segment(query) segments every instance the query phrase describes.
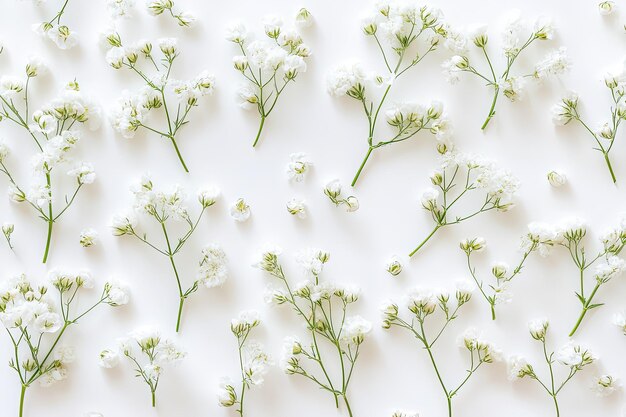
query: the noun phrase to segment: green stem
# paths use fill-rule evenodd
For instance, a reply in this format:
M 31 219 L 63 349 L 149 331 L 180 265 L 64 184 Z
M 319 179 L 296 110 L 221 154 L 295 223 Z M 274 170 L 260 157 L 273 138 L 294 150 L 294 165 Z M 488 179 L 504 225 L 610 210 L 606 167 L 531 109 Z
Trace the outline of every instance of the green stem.
M 185 172 L 189 173 L 188 167 L 187 167 L 179 149 L 177 145 L 176 141 L 173 136 L 170 136 L 171 141 L 174 147 L 178 157 L 185 171 Z
M 19 417 L 22 417 L 23 415 L 24 404 L 26 389 L 27 389 L 27 385 L 22 384 L 21 392 L 20 396 L 19 411 Z
M 152 407 L 156 407 L 156 395 L 154 390 L 151 390 Z
M 261 122 L 253 145 L 254 148 L 257 144 L 260 138 L 264 125 L 266 117 L 267 116 L 262 115 L 261 118 Z
M 411 257 L 419 251 L 439 229 L 440 228 L 444 226 L 440 224 L 438 224 L 428 236 L 409 254 L 409 257 Z
M 552 395 L 556 411 L 556 416 L 559 417 L 560 417 L 560 413 L 558 404 L 557 397 L 556 395 Z
M 353 415 L 349 402 L 345 393 L 343 395 L 344 402 L 346 406 L 349 416 L 350 417 L 354 416 Z
M 366 154 L 366 155 L 361 164 L 351 184 L 354 187 L 357 181 L 372 152 L 374 148 L 370 146 Z
M 180 299 L 178 313 L 176 327 L 176 331 L 178 334 L 180 327 L 180 325 L 185 297 L 181 295 Z
M 613 170 L 612 165 L 609 158 L 608 152 L 604 152 L 604 157 L 608 168 L 612 178 L 613 182 L 616 183 L 616 177 Z
M 485 130 L 488 124 L 495 114 L 495 108 L 499 94 L 499 88 L 500 87 L 496 86 L 494 95 L 492 103 L 489 112 L 488 116 L 481 128 L 481 130 Z
M 48 257 L 51 240 L 53 225 L 53 221 L 49 219 L 48 224 L 47 239 L 44 253 L 42 263 L 46 263 Z
M 572 337 L 575 333 L 579 327 L 583 320 L 586 314 L 590 309 L 589 307 L 593 298 L 597 292 L 601 284 L 600 283 L 596 283 L 596 285 L 593 290 L 589 297 L 586 301 L 584 305 L 580 315 L 574 327 L 570 333 L 568 337 Z
M 491 314 L 492 320 L 496 321 L 495 305 L 494 303 L 490 303 L 491 309 Z

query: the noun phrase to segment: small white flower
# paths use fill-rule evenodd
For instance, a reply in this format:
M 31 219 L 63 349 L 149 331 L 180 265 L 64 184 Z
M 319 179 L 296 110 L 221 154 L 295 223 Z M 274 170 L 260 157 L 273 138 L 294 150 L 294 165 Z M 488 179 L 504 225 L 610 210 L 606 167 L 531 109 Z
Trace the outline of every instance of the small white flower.
M 226 255 L 222 248 L 217 244 L 211 244 L 202 249 L 202 258 L 199 265 L 199 269 L 196 278 L 197 280 L 208 288 L 220 286 L 225 282 L 228 276 L 227 260 Z
M 296 15 L 295 22 L 298 27 L 303 28 L 309 27 L 313 25 L 313 21 L 314 21 L 312 14 L 305 8 L 301 8 Z
M 113 306 L 119 306 L 127 304 L 130 300 L 130 287 L 125 282 L 115 279 L 110 279 L 105 285 L 105 291 L 107 291 L 107 303 Z
M 397 256 L 393 256 L 386 264 L 386 270 L 390 275 L 395 276 L 399 275 L 402 271 L 403 267 L 401 262 L 399 258 Z
M 235 221 L 240 222 L 244 222 L 248 220 L 251 215 L 251 209 L 250 207 L 243 198 L 238 198 L 233 204 L 230 208 L 230 215 Z
M 97 243 L 98 235 L 97 231 L 91 228 L 87 228 L 89 229 L 83 229 L 80 234 L 80 241 L 81 246 L 85 247 L 89 247 L 93 246 Z
M 591 388 L 595 392 L 597 396 L 601 397 L 605 397 L 610 395 L 621 387 L 620 381 L 616 378 L 610 375 L 602 375 L 594 378 Z
M 372 323 L 359 316 L 352 316 L 345 319 L 344 325 L 342 329 L 342 338 L 346 343 L 360 345 L 364 340 L 366 335 L 371 332 L 372 328 Z
M 300 182 L 304 180 L 307 173 L 310 171 L 312 164 L 305 153 L 292 153 L 290 156 L 290 162 L 287 164 L 286 169 L 287 177 L 291 180 L 296 182 Z
M 551 186 L 556 187 L 560 187 L 566 184 L 567 180 L 567 178 L 566 174 L 561 171 L 550 171 L 547 175 L 547 179 Z
M 299 218 L 300 219 L 305 219 L 307 216 L 305 201 L 301 199 L 296 198 L 292 198 L 287 202 L 286 206 L 287 210 L 290 214 Z
M 549 321 L 544 318 L 541 319 L 536 319 L 529 322 L 528 325 L 529 331 L 532 337 L 537 340 L 544 340 L 549 326 Z
M 57 360 L 63 364 L 68 364 L 73 363 L 76 357 L 74 347 L 70 346 L 61 346 L 54 352 L 55 360 Z
M 615 10 L 616 6 L 614 1 L 604 1 L 600 3 L 599 2 L 598 9 L 599 13 L 604 16 L 612 14 Z
M 613 324 L 620 328 L 622 332 L 626 335 L 626 313 L 622 312 L 614 314 L 612 320 Z

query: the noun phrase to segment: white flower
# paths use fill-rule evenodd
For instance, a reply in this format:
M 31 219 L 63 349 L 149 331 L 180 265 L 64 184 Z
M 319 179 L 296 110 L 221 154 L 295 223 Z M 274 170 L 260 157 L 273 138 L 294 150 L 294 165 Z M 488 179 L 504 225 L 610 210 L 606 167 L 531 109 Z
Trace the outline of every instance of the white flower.
M 606 283 L 611 279 L 620 275 L 626 271 L 626 261 L 625 261 L 617 256 L 610 256 L 607 260 L 601 263 L 596 266 L 594 274 L 594 278 L 600 283 Z
M 78 38 L 76 32 L 72 31 L 69 27 L 62 25 L 54 26 L 45 32 L 48 38 L 54 42 L 58 48 L 63 50 L 72 48 L 78 44 Z
M 330 255 L 327 251 L 315 248 L 307 248 L 307 249 L 300 251 L 296 254 L 296 261 L 302 268 L 307 275 L 318 276 L 323 270 L 324 264 L 329 261 Z
M 544 318 L 540 319 L 531 320 L 528 324 L 529 332 L 534 339 L 539 340 L 545 339 L 546 334 L 549 326 L 549 321 Z
M 239 43 L 243 42 L 247 38 L 248 34 L 247 30 L 244 24 L 240 22 L 233 22 L 228 25 L 226 32 L 226 39 L 229 41 Z
M 286 169 L 287 177 L 291 180 L 296 182 L 300 182 L 304 180 L 306 175 L 310 171 L 312 164 L 305 153 L 292 153 L 290 156 L 290 162 L 287 164 Z
M 556 352 L 556 360 L 564 365 L 571 367 L 580 368 L 586 365 L 593 363 L 596 359 L 592 352 L 571 340 Z
M 292 215 L 297 217 L 300 219 L 305 219 L 307 216 L 305 201 L 301 199 L 295 198 L 291 198 L 286 204 L 287 211 Z
M 210 186 L 203 189 L 199 190 L 197 194 L 198 196 L 198 200 L 203 207 L 208 207 L 214 205 L 221 194 L 221 190 L 215 186 Z
M 423 207 L 427 210 L 431 211 L 437 208 L 438 206 L 439 191 L 435 188 L 429 187 L 423 191 L 420 197 L 420 202 Z
M 58 365 L 41 376 L 39 379 L 40 386 L 44 387 L 48 387 L 52 385 L 57 382 L 61 381 L 67 378 L 67 370 L 62 365 Z
M 522 378 L 528 375 L 532 374 L 532 367 L 530 366 L 525 358 L 518 356 L 512 356 L 507 359 L 508 377 L 509 381 L 514 381 Z
M 301 28 L 304 28 L 312 26 L 314 20 L 312 14 L 305 8 L 301 8 L 296 15 L 295 22 L 296 25 Z
M 231 205 L 230 210 L 230 215 L 235 221 L 240 222 L 244 222 L 248 220 L 251 214 L 251 210 L 250 207 L 243 198 L 239 198 Z
M 19 93 L 23 91 L 25 87 L 25 81 L 21 77 L 9 76 L 5 75 L 0 78 L 0 96 L 8 100 L 14 97 Z
M 399 275 L 402 271 L 403 268 L 400 260 L 397 256 L 393 256 L 386 264 L 386 270 L 390 275 L 395 276 Z
M 107 291 L 107 301 L 109 305 L 115 306 L 119 306 L 127 304 L 130 300 L 130 290 L 129 286 L 125 282 L 115 279 L 110 279 L 105 285 L 105 291 Z
M 556 187 L 560 187 L 564 185 L 567 181 L 567 177 L 566 174 L 561 171 L 550 171 L 547 175 L 548 182 L 549 182 L 551 186 Z
M 346 343 L 360 345 L 364 340 L 366 335 L 371 332 L 372 328 L 372 323 L 359 316 L 352 316 L 346 318 L 342 330 L 342 338 Z
M 97 243 L 98 235 L 97 231 L 91 228 L 87 228 L 89 229 L 83 229 L 80 234 L 80 241 L 81 246 L 85 247 L 89 247 L 93 246 Z
M 249 341 L 244 347 L 242 352 L 243 364 L 243 372 L 248 383 L 252 385 L 259 385 L 263 383 L 265 375 L 269 372 L 269 368 L 273 363 L 272 359 L 265 353 L 262 345 L 255 341 Z
M 555 76 L 563 74 L 569 70 L 571 66 L 571 62 L 567 55 L 567 50 L 564 46 L 556 50 L 551 52 L 541 61 L 535 66 L 535 77 L 541 79 L 547 78 L 549 76 L 553 75 Z
M 598 8 L 599 13 L 604 16 L 612 14 L 615 10 L 616 6 L 614 1 L 604 1 L 599 3 Z
M 44 74 L 47 70 L 47 66 L 40 57 L 31 56 L 28 61 L 26 65 L 26 72 L 27 76 L 31 77 L 35 77 L 39 75 Z
M 80 162 L 74 169 L 70 170 L 67 174 L 72 177 L 76 178 L 79 184 L 90 184 L 94 182 L 96 175 L 92 165 L 85 162 Z
M 225 282 L 228 276 L 227 260 L 226 255 L 222 248 L 217 244 L 211 244 L 203 248 L 202 251 L 203 258 L 201 259 L 196 277 L 197 280 L 208 288 L 220 286 Z
M 327 77 L 327 89 L 328 93 L 334 96 L 339 96 L 348 95 L 352 97 L 358 96 L 359 89 L 361 89 L 366 76 L 359 63 L 349 63 L 335 67 L 331 73 Z
M 253 109 L 258 102 L 258 97 L 255 90 L 253 86 L 249 84 L 243 84 L 238 88 L 236 96 L 239 107 L 246 110 Z
M 107 8 L 112 19 L 126 18 L 131 16 L 130 9 L 134 6 L 135 0 L 106 0 Z
M 134 229 L 137 227 L 137 219 L 135 215 L 131 213 L 128 214 L 116 215 L 112 218 L 111 225 L 112 232 L 114 236 L 121 236 L 127 234 L 132 234 Z
M 109 369 L 114 368 L 120 363 L 120 354 L 115 350 L 106 349 L 100 352 L 100 357 L 98 361 L 98 365 L 103 368 Z
M 605 397 L 610 395 L 620 388 L 621 386 L 620 380 L 610 375 L 602 375 L 594 378 L 591 388 L 595 392 L 597 396 L 601 397 Z

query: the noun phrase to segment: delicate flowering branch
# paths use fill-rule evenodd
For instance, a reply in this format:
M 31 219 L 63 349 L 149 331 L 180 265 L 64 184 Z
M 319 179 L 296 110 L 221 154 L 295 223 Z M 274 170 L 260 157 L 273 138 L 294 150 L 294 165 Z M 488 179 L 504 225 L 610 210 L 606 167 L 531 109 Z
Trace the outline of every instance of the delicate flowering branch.
M 137 330 L 131 333 L 129 337 L 120 340 L 119 345 L 117 349 L 106 349 L 100 353 L 99 365 L 107 369 L 115 367 L 119 364 L 119 359 L 120 353 L 132 362 L 136 376 L 145 382 L 149 387 L 151 394 L 151 401 L 152 407 L 156 407 L 156 393 L 162 374 L 164 366 L 170 364 L 177 364 L 185 358 L 186 354 L 177 344 L 170 340 L 162 338 L 160 332 L 154 329 L 145 328 Z M 142 362 L 145 358 L 146 362 Z
M 246 391 L 254 386 L 261 385 L 264 381 L 264 376 L 272 362 L 270 358 L 264 351 L 262 345 L 253 340 L 247 340 L 252 329 L 260 324 L 259 314 L 255 311 L 244 311 L 239 314 L 239 317 L 231 321 L 231 330 L 237 339 L 241 380 L 241 387 L 238 393 L 233 383 L 227 380 L 223 381 L 220 386 L 220 391 L 218 395 L 219 404 L 224 407 L 230 407 L 238 404 L 237 413 L 242 417 L 244 416 L 244 400 Z
M 567 219 L 559 226 L 552 226 L 533 222 L 529 226 L 529 232 L 523 246 L 528 247 L 532 245 L 546 256 L 551 247 L 558 246 L 566 248 L 572 260 L 578 271 L 579 290 L 575 293 L 581 304 L 581 311 L 575 324 L 569 335 L 573 336 L 581 324 L 588 311 L 600 307 L 603 303 L 593 303 L 594 298 L 601 287 L 615 277 L 626 271 L 626 262 L 618 256 L 626 244 L 626 221 L 622 220 L 619 225 L 607 231 L 600 239 L 603 247 L 595 256 L 588 256 L 591 251 L 587 250 L 583 241 L 588 229 L 583 220 L 575 218 Z M 591 291 L 585 286 L 585 275 L 594 264 L 595 268 L 593 275 L 595 283 Z
M 328 77 L 328 92 L 334 96 L 347 96 L 361 102 L 368 122 L 367 152 L 350 185 L 355 185 L 373 151 L 382 147 L 409 140 L 422 131 L 429 131 L 436 136 L 440 147 L 446 148 L 446 141 L 451 133 L 449 123 L 443 114 L 443 105 L 439 102 L 434 102 L 427 106 L 414 103 L 406 103 L 394 106 L 385 112 L 387 122 L 395 132 L 387 137 L 378 139 L 376 128 L 382 108 L 397 78 L 418 64 L 427 56 L 436 49 L 440 41 L 439 36 L 445 33 L 441 21 L 441 12 L 415 3 L 408 7 L 404 7 L 394 2 L 385 2 L 366 19 L 362 27 L 365 35 L 372 37 L 378 46 L 386 68 L 386 74 L 374 76 L 374 83 L 385 90 L 378 101 L 368 98 L 366 84 L 367 78 L 359 64 L 346 64 L 337 67 Z
M 33 140 L 39 152 L 32 158 L 33 180 L 28 191 L 15 176 L 7 163 L 8 147 L 0 143 L 0 172 L 5 175 L 9 182 L 9 198 L 16 203 L 27 203 L 47 225 L 47 236 L 43 259 L 43 264 L 47 261 L 50 248 L 54 223 L 69 209 L 83 185 L 93 183 L 96 175 L 91 164 L 78 162 L 73 169 L 66 171 L 69 176 L 75 179 L 75 187 L 71 192 L 65 195 L 63 204 L 56 207 L 53 192 L 53 175 L 69 162 L 68 154 L 76 145 L 79 140 L 79 132 L 72 129 L 78 124 L 86 123 L 96 129 L 99 124 L 99 111 L 86 99 L 82 96 L 78 83 L 74 81 L 68 84 L 59 96 L 40 110 L 32 111 L 29 101 L 29 90 L 31 79 L 42 73 L 46 69 L 41 62 L 35 59 L 26 64 L 26 80 L 19 77 L 3 76 L 0 80 L 0 120 L 7 120 L 24 129 Z M 25 103 L 19 106 L 15 103 L 19 97 Z
M 445 382 L 436 361 L 433 348 L 451 322 L 457 318 L 461 307 L 471 299 L 472 291 L 471 283 L 459 282 L 454 292 L 455 306 L 450 303 L 451 294 L 447 292 L 434 293 L 428 290 L 416 289 L 409 294 L 407 300 L 407 308 L 411 314 L 410 320 L 402 318 L 398 305 L 392 302 L 385 303 L 382 308 L 383 314 L 383 328 L 389 329 L 393 326 L 406 329 L 415 336 L 426 351 L 446 399 L 449 417 L 453 415 L 452 400 L 475 373 L 482 364 L 499 360 L 500 353 L 492 344 L 481 339 L 473 328 L 460 337 L 460 343 L 469 353 L 469 363 L 466 376 L 454 385 Z M 444 324 L 439 326 L 429 336 L 426 324 L 427 318 L 434 314 L 439 309 L 444 315 Z
M 4 326 L 10 339 L 13 355 L 9 362 L 9 367 L 17 373 L 21 384 L 21 390 L 18 416 L 22 417 L 24 413 L 25 395 L 28 388 L 37 381 L 43 386 L 48 386 L 67 377 L 66 365 L 74 359 L 73 350 L 60 345 L 61 340 L 66 331 L 98 306 L 104 304 L 119 306 L 128 303 L 129 299 L 127 288 L 121 283 L 114 281 L 106 283 L 97 301 L 84 310 L 77 307 L 79 293 L 94 286 L 93 280 L 87 271 L 76 274 L 52 270 L 49 275 L 50 284 L 59 292 L 52 298 L 47 285 L 34 286 L 24 275 L 17 276 L 4 282 L 0 291 L 0 320 Z M 53 299 L 60 301 L 58 305 L 54 304 Z
M 299 74 L 305 72 L 307 68 L 305 60 L 311 53 L 309 48 L 303 41 L 297 30 L 283 27 L 283 22 L 279 17 L 269 16 L 263 20 L 265 34 L 270 41 L 255 40 L 248 43 L 248 32 L 245 26 L 239 22 L 233 23 L 228 29 L 226 39 L 238 45 L 242 55 L 238 55 L 233 58 L 233 66 L 248 82 L 239 89 L 240 106 L 245 109 L 250 109 L 256 107 L 261 119 L 258 131 L 252 147 L 256 146 L 261 136 L 265 122 L 274 109 L 280 96 L 290 82 L 294 82 Z
M 222 284 L 226 278 L 227 272 L 225 264 L 227 260 L 222 249 L 216 245 L 210 245 L 203 250 L 197 278 L 189 288 L 184 289 L 181 281 L 181 277 L 175 262 L 175 257 L 183 248 L 196 229 L 206 209 L 215 204 L 220 193 L 217 188 L 212 188 L 198 192 L 198 201 L 201 206 L 201 210 L 196 219 L 192 219 L 185 204 L 185 194 L 178 186 L 170 193 L 154 190 L 152 182 L 149 177 L 144 177 L 141 181 L 133 190 L 135 197 L 135 209 L 152 217 L 159 225 L 163 234 L 165 247 L 160 247 L 148 239 L 145 233 L 141 235 L 137 232 L 137 221 L 134 215 L 121 215 L 114 218 L 112 224 L 112 231 L 115 236 L 131 235 L 162 255 L 168 258 L 172 267 L 177 286 L 179 301 L 178 313 L 175 332 L 179 331 L 184 303 L 191 294 L 195 293 L 201 284 L 211 288 Z M 183 221 L 188 229 L 174 241 L 167 229 L 169 220 Z
M 484 26 L 474 27 L 468 34 L 452 29 L 447 32 L 446 47 L 456 54 L 443 64 L 444 72 L 449 82 L 453 84 L 459 81 L 459 73 L 464 72 L 474 75 L 484 81 L 489 88 L 493 88 L 493 97 L 487 118 L 480 129 L 484 130 L 495 115 L 497 101 L 501 93 L 511 101 L 518 101 L 522 96 L 527 78 L 542 80 L 551 75 L 559 75 L 569 69 L 570 64 L 567 58 L 565 47 L 550 53 L 541 61 L 537 64 L 532 72 L 524 75 L 512 75 L 513 66 L 523 51 L 530 47 L 537 40 L 543 41 L 552 39 L 554 30 L 550 22 L 543 19 L 538 19 L 531 30 L 527 23 L 521 19 L 519 12 L 514 12 L 509 18 L 502 36 L 502 47 L 506 62 L 503 70 L 496 69 L 495 60 L 488 55 L 487 46 L 489 38 Z M 469 46 L 471 42 L 480 50 L 480 54 L 484 59 L 487 69 L 480 71 L 469 57 Z
M 146 85 L 136 95 L 125 92 L 123 97 L 118 100 L 117 107 L 113 112 L 112 121 L 113 127 L 126 138 L 132 138 L 140 127 L 169 140 L 172 144 L 180 162 L 186 172 L 189 172 L 178 146 L 177 139 L 179 130 L 189 122 L 188 118 L 192 109 L 199 106 L 200 97 L 212 94 L 216 78 L 205 70 L 192 80 L 186 81 L 172 79 L 171 74 L 175 60 L 179 55 L 176 38 L 162 38 L 157 41 L 162 57 L 159 65 L 154 55 L 152 42 L 142 41 L 133 45 L 123 45 L 121 37 L 116 31 L 105 35 L 109 49 L 106 56 L 107 62 L 115 69 L 128 68 L 141 78 Z M 147 124 L 148 117 L 152 110 L 161 108 L 165 114 L 164 127 Z M 147 65 L 155 68 L 151 74 L 140 66 L 140 57 L 144 58 Z M 168 94 L 171 89 L 177 100 L 174 104 Z
M 534 367 L 527 362 L 524 358 L 518 356 L 514 356 L 508 359 L 509 373 L 509 380 L 516 380 L 521 379 L 527 376 L 533 380 L 537 381 L 553 400 L 556 416 L 560 417 L 560 411 L 557 396 L 574 376 L 585 367 L 597 360 L 592 352 L 571 340 L 556 352 L 548 352 L 546 345 L 546 335 L 549 325 L 547 320 L 540 319 L 529 322 L 530 333 L 533 338 L 542 343 L 543 355 L 549 370 L 549 380 L 544 382 L 536 373 Z M 566 377 L 560 382 L 557 379 L 555 366 L 556 362 L 570 369 Z
M 167 14 L 176 20 L 177 24 L 182 27 L 191 27 L 196 20 L 196 17 L 191 13 L 183 11 L 175 12 L 174 9 L 174 2 L 171 0 L 148 0 L 145 4 L 146 9 L 151 15 L 156 16 Z
M 626 118 L 626 68 L 622 67 L 619 71 L 612 72 L 605 74 L 605 85 L 610 91 L 612 101 L 610 109 L 610 116 L 609 121 L 603 123 L 594 131 L 582 118 L 578 110 L 579 100 L 577 94 L 571 93 L 562 99 L 558 104 L 553 107 L 552 112 L 553 122 L 557 125 L 563 126 L 573 121 L 579 122 L 594 140 L 596 145 L 593 149 L 599 151 L 603 156 L 612 179 L 615 184 L 617 180 L 609 157 L 610 152 L 614 146 L 619 127 Z
M 324 189 L 324 193 L 336 207 L 345 206 L 345 210 L 348 212 L 354 212 L 358 210 L 360 206 L 357 197 L 352 195 L 345 197 L 342 196 L 342 186 L 338 179 L 334 179 L 326 184 Z
M 482 296 L 490 305 L 492 321 L 496 319 L 495 306 L 497 304 L 509 302 L 511 297 L 508 290 L 510 283 L 516 276 L 520 274 L 525 263 L 531 253 L 537 248 L 538 242 L 533 242 L 527 247 L 524 250 L 520 260 L 512 270 L 507 263 L 501 262 L 497 262 L 491 267 L 491 272 L 496 281 L 495 284 L 486 286 L 484 282 L 478 278 L 475 267 L 472 265 L 471 256 L 474 252 L 479 252 L 483 250 L 486 245 L 485 240 L 481 238 L 464 239 L 460 244 L 461 250 L 466 254 L 468 269 Z
M 3 224 L 2 225 L 2 232 L 8 245 L 11 250 L 15 249 L 14 248 L 11 241 L 11 236 L 13 233 L 15 228 L 13 223 L 5 223 Z
M 67 25 L 61 24 L 61 20 L 69 4 L 69 0 L 62 0 L 62 5 L 58 12 L 49 20 L 41 23 L 33 25 L 33 30 L 43 38 L 47 38 L 54 42 L 57 47 L 63 50 L 73 48 L 77 43 L 77 36 L 75 32 L 70 29 Z
M 423 192 L 421 199 L 422 207 L 429 212 L 436 225 L 431 232 L 408 256 L 414 256 L 441 228 L 457 224 L 488 211 L 495 210 L 502 212 L 508 211 L 514 204 L 510 201 L 519 187 L 519 182 L 507 171 L 497 168 L 493 163 L 468 155 L 452 152 L 448 152 L 443 155 L 440 169 L 431 175 L 430 179 L 435 188 L 429 188 Z M 468 214 L 451 216 L 450 210 L 460 201 L 474 191 L 481 191 L 485 194 L 482 204 Z
M 283 347 L 283 356 L 281 360 L 281 366 L 286 373 L 292 375 L 300 375 L 316 384 L 317 386 L 333 395 L 337 408 L 341 397 L 350 417 L 354 416 L 347 393 L 365 335 L 371 331 L 371 323 L 358 316 L 347 316 L 347 308 L 359 298 L 359 289 L 320 281 L 320 274 L 330 255 L 324 251 L 316 249 L 310 249 L 302 254 L 299 260 L 310 278 L 294 287 L 289 282 L 278 259 L 281 250 L 275 248 L 264 251 L 256 266 L 278 279 L 283 288 L 270 290 L 268 297 L 273 303 L 289 305 L 304 322 L 311 340 L 305 343 L 294 337 L 287 338 Z M 332 364 L 340 366 L 339 378 L 335 377 L 336 373 L 329 369 Z M 324 341 L 332 348 L 328 352 L 320 348 Z M 332 362 L 328 355 L 334 350 Z

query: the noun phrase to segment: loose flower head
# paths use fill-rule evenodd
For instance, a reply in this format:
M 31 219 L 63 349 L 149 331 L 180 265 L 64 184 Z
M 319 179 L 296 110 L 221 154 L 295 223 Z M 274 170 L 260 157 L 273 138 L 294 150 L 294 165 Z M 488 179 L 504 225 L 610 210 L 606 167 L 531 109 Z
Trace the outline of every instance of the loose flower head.
M 356 196 L 351 195 L 344 198 L 342 195 L 342 186 L 338 179 L 334 179 L 327 183 L 324 189 L 324 193 L 330 200 L 333 203 L 338 207 L 340 206 L 344 206 L 347 212 L 353 212 L 358 210 L 360 205 L 358 200 Z
M 81 231 L 80 235 L 80 239 L 79 242 L 82 247 L 90 247 L 96 245 L 98 237 L 98 234 L 96 230 L 89 228 L 90 229 L 85 229 Z
M 558 171 L 550 171 L 547 175 L 547 179 L 550 185 L 554 187 L 560 187 L 566 184 L 567 182 L 567 177 L 564 172 Z
M 231 205 L 230 210 L 230 214 L 233 219 L 238 222 L 245 222 L 250 218 L 251 214 L 251 209 L 247 202 L 243 198 L 239 198 Z
M 291 215 L 295 216 L 300 219 L 305 219 L 307 216 L 307 212 L 305 202 L 304 200 L 296 198 L 292 198 L 287 202 L 286 206 L 287 210 Z

